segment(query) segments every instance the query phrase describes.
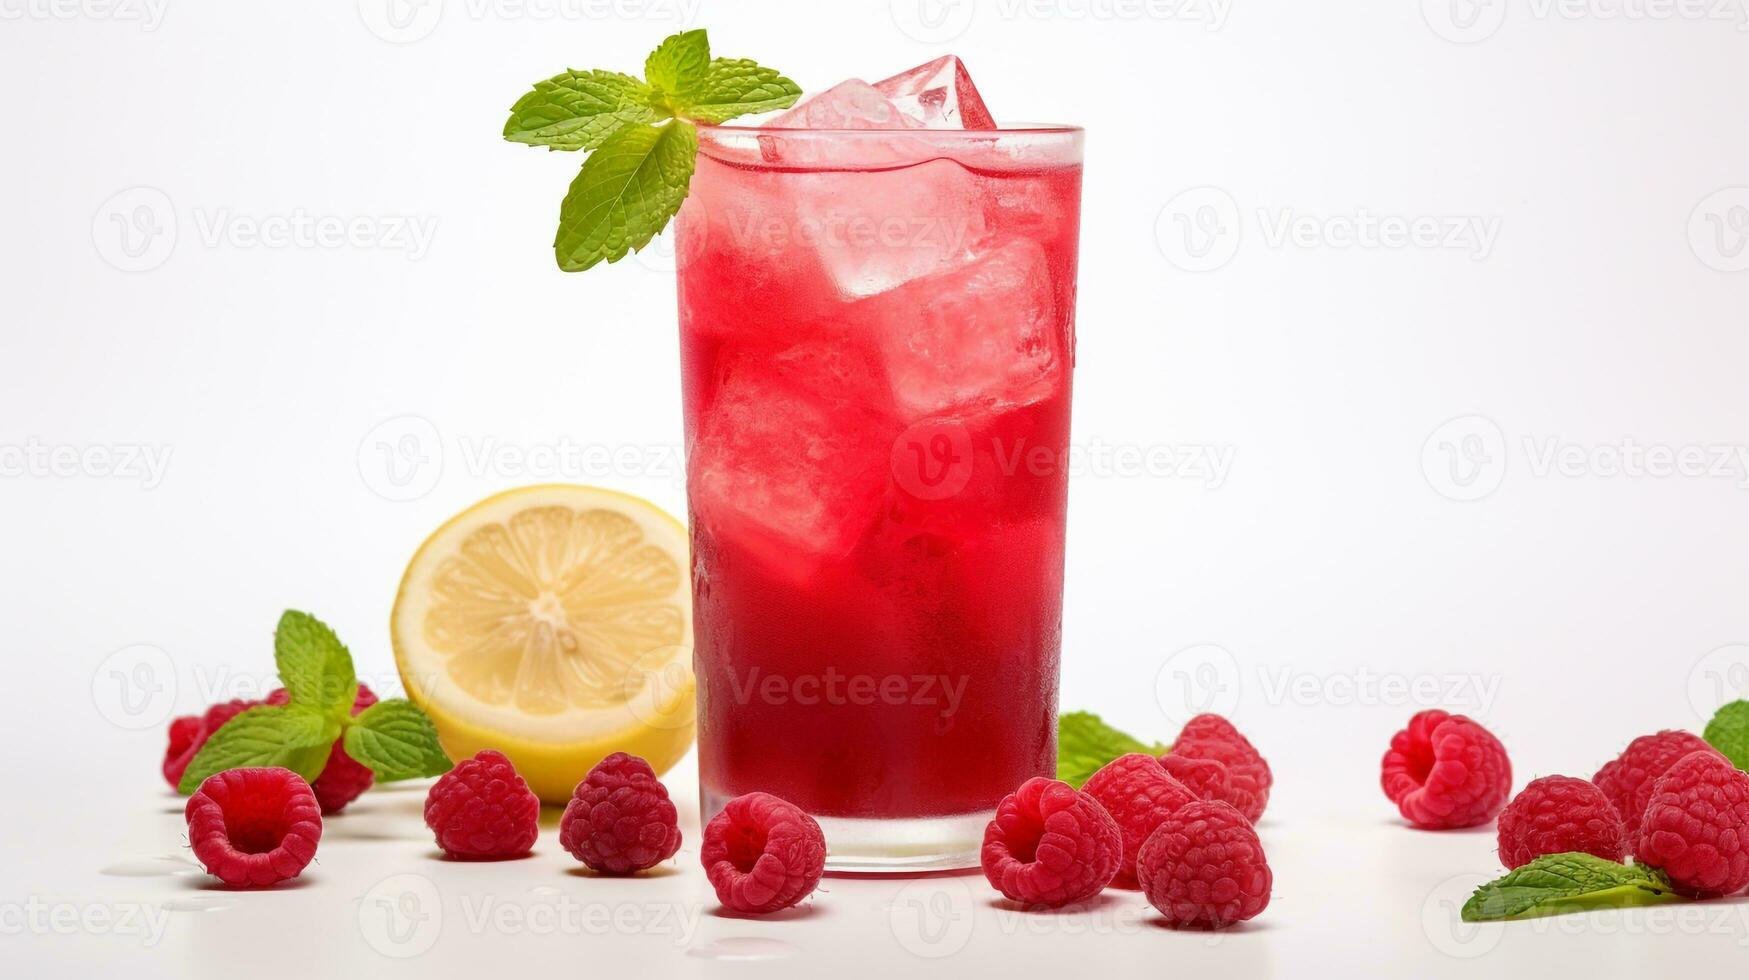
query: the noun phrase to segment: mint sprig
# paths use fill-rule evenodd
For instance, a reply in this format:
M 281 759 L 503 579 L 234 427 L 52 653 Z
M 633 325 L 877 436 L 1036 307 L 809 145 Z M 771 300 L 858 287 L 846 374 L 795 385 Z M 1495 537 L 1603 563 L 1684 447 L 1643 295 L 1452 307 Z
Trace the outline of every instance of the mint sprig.
M 561 205 L 554 255 L 562 271 L 583 271 L 605 260 L 610 263 L 644 247 L 677 213 L 688 192 L 699 146 L 695 124 L 717 124 L 743 114 L 789 107 L 801 96 L 800 87 L 777 72 L 743 59 L 712 58 L 705 30 L 676 33 L 663 41 L 646 59 L 644 80 L 612 71 L 570 71 L 538 83 L 513 106 L 502 135 L 508 140 L 558 150 L 590 152 Z
M 434 726 L 419 708 L 403 698 L 380 701 L 354 718 L 351 712 L 359 687 L 351 654 L 327 625 L 307 613 L 286 611 L 275 634 L 275 661 L 289 700 L 285 705 L 256 705 L 236 715 L 208 738 L 187 768 L 177 788 L 184 795 L 192 794 L 206 778 L 225 769 L 279 765 L 313 782 L 324 770 L 336 741 L 342 741 L 348 755 L 368 768 L 383 782 L 440 775 L 452 767 L 439 744 Z
M 1078 789 L 1085 781 L 1106 764 L 1123 755 L 1135 752 L 1158 756 L 1169 751 L 1169 746 L 1145 743 L 1105 723 L 1098 715 L 1088 712 L 1071 712 L 1061 716 L 1059 721 L 1057 778 Z
M 1566 853 L 1542 856 L 1496 880 L 1478 888 L 1461 909 L 1461 918 L 1467 922 L 1512 920 L 1603 909 L 1644 906 L 1680 901 L 1663 871 L 1641 865 L 1625 865 L 1584 853 Z
M 1722 706 L 1705 728 L 1703 735 L 1705 741 L 1719 751 L 1738 769 L 1749 770 L 1749 701 L 1739 700 Z

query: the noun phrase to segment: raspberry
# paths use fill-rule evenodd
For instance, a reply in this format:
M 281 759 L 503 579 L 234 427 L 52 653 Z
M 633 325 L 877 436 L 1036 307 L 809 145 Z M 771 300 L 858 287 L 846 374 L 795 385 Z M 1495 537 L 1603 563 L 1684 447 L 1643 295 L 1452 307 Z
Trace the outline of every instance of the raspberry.
M 263 702 L 237 699 L 212 705 L 201 716 L 182 716 L 173 720 L 170 727 L 169 742 L 161 771 L 172 788 L 178 788 L 187 768 L 209 737 L 237 714 Z
M 704 827 L 701 861 L 720 902 L 730 910 L 743 913 L 771 913 L 794 905 L 813 892 L 823 873 L 827 845 L 817 821 L 790 803 L 768 793 L 756 792 L 734 798 Z
M 1749 887 L 1749 774 L 1740 771 L 1715 751 L 1692 752 L 1671 766 L 1656 782 L 1644 815 L 1642 834 L 1634 851 L 1637 862 L 1663 869 L 1679 893 L 1702 898 L 1730 896 Z
M 539 801 L 503 753 L 487 749 L 458 764 L 438 779 L 429 791 L 424 810 L 425 822 L 434 832 L 438 846 L 451 858 L 463 860 L 491 860 L 521 857 L 530 851 L 538 835 Z
M 1425 710 L 1412 717 L 1407 728 L 1397 733 L 1382 761 L 1382 788 L 1407 820 L 1423 829 L 1454 829 L 1484 824 L 1498 813 L 1510 795 L 1512 780 L 1510 761 L 1500 741 L 1472 719 L 1438 710 Z
M 185 812 L 191 848 L 208 873 L 235 887 L 266 886 L 297 877 L 313 858 L 323 830 L 318 804 L 307 782 L 286 768 L 233 768 L 208 777 L 186 803 Z
M 1058 907 L 1091 898 L 1109 884 L 1118 870 L 1124 851 L 1123 833 L 1114 819 L 1094 797 L 1053 778 L 1033 777 L 999 803 L 995 817 L 986 829 L 981 854 L 982 868 L 990 883 L 1009 899 L 1029 906 Z
M 1684 731 L 1666 730 L 1634 739 L 1618 758 L 1604 765 L 1592 779 L 1616 808 L 1622 819 L 1630 846 L 1637 842 L 1641 834 L 1643 818 L 1657 779 L 1678 761 L 1693 752 L 1717 752 L 1700 737 Z
M 1501 862 L 1507 869 L 1515 869 L 1543 855 L 1576 852 L 1584 852 L 1611 861 L 1621 862 L 1627 851 L 1625 832 L 1616 809 L 1596 786 L 1585 780 L 1559 775 L 1534 779 L 1501 811 L 1498 822 L 1498 851 Z
M 1185 785 L 1198 799 L 1226 801 L 1231 793 L 1228 770 L 1224 764 L 1210 759 L 1193 759 L 1170 752 L 1159 760 L 1168 773 Z
M 1097 771 L 1083 785 L 1082 791 L 1096 799 L 1118 825 L 1122 839 L 1122 855 L 1117 873 L 1110 885 L 1121 888 L 1137 888 L 1135 873 L 1136 857 L 1143 842 L 1167 815 L 1198 798 L 1190 789 L 1167 772 L 1158 759 L 1142 753 L 1132 753 L 1120 757 Z
M 328 760 L 312 786 L 324 815 L 337 814 L 360 796 L 374 784 L 374 775 L 370 769 L 350 757 L 345 751 L 341 742 L 337 741 L 331 750 Z M 378 701 L 377 697 L 366 685 L 359 683 L 351 713 L 355 716 Z M 272 705 L 283 705 L 289 703 L 289 695 L 282 687 L 269 693 L 265 703 Z
M 1191 719 L 1185 726 L 1169 754 L 1195 760 L 1220 762 L 1227 768 L 1227 786 L 1219 798 L 1233 805 L 1253 823 L 1264 813 L 1273 779 L 1268 764 L 1247 739 L 1226 718 L 1213 714 L 1202 714 Z
M 1252 823 L 1232 805 L 1218 801 L 1200 801 L 1187 805 L 1168 816 L 1143 844 L 1138 859 L 1139 883 L 1150 904 L 1164 915 L 1169 925 L 1176 927 L 1222 928 L 1258 915 L 1269 903 L 1273 877 Z
M 560 843 L 569 853 L 595 871 L 619 875 L 645 870 L 675 855 L 681 841 L 676 809 L 647 761 L 622 752 L 610 755 L 595 766 L 577 786 L 560 822 Z

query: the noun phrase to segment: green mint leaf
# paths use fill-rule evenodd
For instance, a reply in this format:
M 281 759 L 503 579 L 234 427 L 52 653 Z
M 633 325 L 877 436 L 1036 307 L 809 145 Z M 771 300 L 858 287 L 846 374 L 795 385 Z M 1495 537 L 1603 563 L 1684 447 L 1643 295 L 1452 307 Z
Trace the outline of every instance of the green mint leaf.
M 1168 751 L 1169 747 L 1157 744 L 1147 744 L 1106 724 L 1098 715 L 1087 712 L 1072 712 L 1061 716 L 1059 723 L 1057 778 L 1078 788 L 1100 768 L 1122 755 L 1137 752 L 1158 756 Z
M 343 718 L 349 715 L 357 693 L 358 683 L 350 653 L 328 626 L 307 613 L 288 610 L 282 616 L 275 633 L 275 659 L 278 672 L 292 704 L 314 707 Z
M 612 135 L 587 158 L 561 206 L 559 230 L 554 245 L 557 262 L 564 271 L 583 271 L 604 260 L 612 263 L 647 244 L 669 221 L 684 201 L 696 162 L 698 143 L 697 132 L 690 123 L 676 119 L 663 125 L 631 124 Z
M 311 782 L 320 774 L 342 727 L 337 719 L 312 706 L 292 704 L 284 706 L 256 706 L 239 713 L 208 738 L 183 775 L 178 788 L 183 795 L 192 794 L 204 780 L 218 772 L 239 767 L 283 766 Z
M 417 707 L 405 699 L 392 699 L 379 702 L 358 715 L 344 733 L 344 746 L 348 755 L 371 769 L 377 780 L 385 782 L 439 775 L 452 769 L 451 762 L 440 746 L 435 728 L 427 716 Z
M 1639 865 L 1624 865 L 1583 853 L 1565 853 L 1543 856 L 1478 889 L 1461 909 L 1461 918 L 1467 922 L 1510 920 L 1601 909 L 1650 905 L 1680 900 L 1662 871 Z
M 740 115 L 787 108 L 801 96 L 800 86 L 774 70 L 762 67 L 750 60 L 719 58 L 711 61 L 704 75 L 694 84 L 674 94 L 671 98 L 675 114 L 688 119 L 709 124 L 717 124 Z
M 701 28 L 672 35 L 664 40 L 647 58 L 645 68 L 645 80 L 661 93 L 676 94 L 686 91 L 705 76 L 711 61 L 707 32 Z
M 593 149 L 626 125 L 654 122 L 660 117 L 652 105 L 654 92 L 640 80 L 617 72 L 573 70 L 535 84 L 534 88 L 515 103 L 502 132 L 505 140 L 568 151 Z
M 1735 767 L 1741 770 L 1749 770 L 1749 701 L 1740 700 L 1724 705 L 1715 715 L 1706 727 L 1703 734 L 1705 740 L 1729 759 Z

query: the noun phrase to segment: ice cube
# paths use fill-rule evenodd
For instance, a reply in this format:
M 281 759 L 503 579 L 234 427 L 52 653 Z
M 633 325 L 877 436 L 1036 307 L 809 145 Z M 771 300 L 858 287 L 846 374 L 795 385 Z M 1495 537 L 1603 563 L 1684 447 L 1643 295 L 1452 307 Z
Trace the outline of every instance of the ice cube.
M 766 128 L 812 129 L 913 129 L 922 127 L 922 122 L 900 111 L 897 106 L 873 86 L 859 79 L 851 79 L 806 99 L 766 124 Z
M 876 83 L 873 88 L 891 102 L 899 111 L 927 128 L 984 130 L 995 129 L 996 125 L 963 64 L 956 56 L 947 55 Z
M 889 450 L 898 427 L 889 415 L 872 409 L 869 400 L 885 403 L 872 367 L 853 349 L 825 341 L 810 341 L 776 353 L 747 351 L 729 360 L 691 450 L 689 493 L 701 531 L 757 558 L 763 565 L 801 583 L 824 562 L 846 556 L 878 516 L 885 496 Z
M 1059 321 L 1051 273 L 1042 247 L 1020 238 L 1007 243 L 958 268 L 921 278 L 862 301 L 854 310 L 859 328 L 869 330 L 878 338 L 884 371 L 901 418 L 906 421 L 953 410 L 1006 411 L 1050 398 L 1062 384 L 1068 364 L 1065 329 Z
M 979 178 L 956 163 L 945 160 L 931 160 L 908 168 L 858 172 L 852 180 L 837 172 L 800 174 L 790 177 L 798 233 L 809 242 L 840 295 L 855 300 L 889 290 L 907 281 L 963 265 L 972 259 L 988 233 L 984 209 L 975 206 Z

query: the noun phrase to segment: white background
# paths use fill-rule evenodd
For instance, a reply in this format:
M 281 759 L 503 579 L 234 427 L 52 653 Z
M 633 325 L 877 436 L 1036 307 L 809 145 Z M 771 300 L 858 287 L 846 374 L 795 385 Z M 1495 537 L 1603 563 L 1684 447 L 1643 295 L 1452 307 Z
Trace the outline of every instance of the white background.
M 1749 127 L 1749 17 L 1737 1 L 1627 3 L 951 0 L 841 2 L 373 0 L 0 0 L 0 588 L 9 679 L 0 689 L 7 787 L 0 795 L 0 955 L 22 974 L 436 974 L 516 957 L 527 969 L 725 975 L 998 975 L 1096 965 L 1114 975 L 1220 968 L 1242 974 L 1635 974 L 1739 961 L 1749 943 L 1749 904 L 1471 930 L 1455 926 L 1455 901 L 1496 868 L 1490 832 L 1432 836 L 1403 829 L 1375 783 L 1388 736 L 1417 708 L 1444 704 L 1479 717 L 1506 741 L 1519 775 L 1588 774 L 1638 733 L 1700 724 L 1749 672 Z M 363 675 L 388 686 L 387 612 L 403 565 L 427 531 L 480 495 L 553 478 L 613 485 L 683 513 L 673 281 L 660 252 L 574 277 L 556 272 L 549 249 L 558 202 L 579 160 L 501 142 L 504 110 L 532 82 L 570 66 L 634 69 L 662 35 L 706 25 L 718 54 L 759 58 L 816 91 L 854 71 L 877 78 L 952 50 L 964 57 L 998 119 L 1078 122 L 1088 128 L 1072 486 L 1062 700 L 1164 741 L 1196 706 L 1234 715 L 1273 762 L 1278 787 L 1261 831 L 1276 872 L 1275 903 L 1248 928 L 1219 938 L 1159 930 L 1132 893 L 1079 916 L 1029 918 L 1001 909 L 980 877 L 828 884 L 805 911 L 774 922 L 719 918 L 696 864 L 696 818 L 672 874 L 617 884 L 576 876 L 548 833 L 533 860 L 483 868 L 433 862 L 414 787 L 372 794 L 331 827 L 304 886 L 260 895 L 202 891 L 199 876 L 120 878 L 99 869 L 180 850 L 183 823 L 156 773 L 167 716 L 267 685 L 271 626 L 287 605 L 317 611 L 350 641 Z M 253 233 L 299 219 L 344 219 L 358 234 L 350 243 L 264 242 Z M 1393 245 L 1348 234 L 1359 219 L 1440 228 L 1433 241 Z M 432 912 L 425 933 L 391 932 L 383 896 Z M 90 921 L 129 910 L 162 918 L 151 936 Z M 553 457 L 566 446 L 629 454 L 616 462 Z M 598 929 L 588 918 L 621 901 L 636 914 Z M 77 910 L 72 926 L 29 911 L 47 904 Z M 742 966 L 697 955 L 707 951 L 774 958 Z M 144 447 L 162 469 L 117 463 Z M 669 781 L 691 801 L 691 761 Z

